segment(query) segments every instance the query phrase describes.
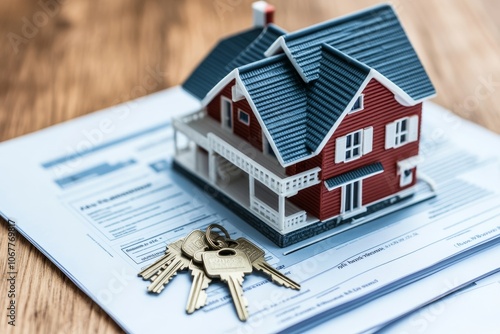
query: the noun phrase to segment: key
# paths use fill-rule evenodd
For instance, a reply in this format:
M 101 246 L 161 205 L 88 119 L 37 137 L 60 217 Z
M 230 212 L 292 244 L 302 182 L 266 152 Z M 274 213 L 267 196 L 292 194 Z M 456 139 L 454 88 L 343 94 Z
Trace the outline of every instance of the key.
M 191 260 L 192 255 L 188 255 L 190 254 L 207 249 L 207 245 L 204 239 L 205 233 L 199 230 L 194 230 L 180 243 L 177 242 L 172 245 L 172 253 L 174 253 L 174 259 L 165 267 L 160 269 L 155 276 L 152 277 L 152 284 L 148 287 L 148 291 L 158 293 L 160 293 L 169 281 L 180 271 L 187 269 Z M 215 234 L 216 238 L 219 235 Z
M 156 275 L 152 277 L 152 283 L 147 287 L 148 292 L 151 292 L 159 294 L 173 277 L 180 271 L 187 269 L 190 262 L 190 259 L 184 255 L 181 250 L 182 243 L 176 242 L 171 245 L 169 245 L 169 249 L 174 257 L 172 261 L 165 267 L 160 270 Z
M 206 290 L 212 281 L 205 273 L 203 265 L 198 264 L 192 260 L 189 265 L 192 277 L 192 283 L 188 297 L 186 308 L 186 312 L 190 314 L 197 310 L 206 305 L 207 301 L 207 295 Z
M 184 255 L 191 259 L 189 266 L 192 277 L 192 283 L 188 297 L 186 308 L 186 312 L 190 314 L 196 310 L 206 305 L 207 299 L 206 289 L 208 288 L 209 284 L 212 280 L 205 274 L 204 269 L 202 265 L 194 261 L 194 255 L 203 251 L 209 248 L 209 245 L 205 237 L 205 232 L 199 230 L 195 230 L 186 237 L 186 242 L 182 245 L 181 249 Z M 210 234 L 214 238 L 218 238 L 216 233 Z
M 174 253 L 172 253 L 170 249 L 172 246 L 172 244 L 169 244 L 165 253 L 160 259 L 155 262 L 138 273 L 138 276 L 142 276 L 143 280 L 148 280 L 155 276 L 160 271 L 168 265 L 175 257 Z M 177 247 L 180 247 L 184 239 L 179 239 L 181 240 L 176 241 Z
M 210 247 L 210 246 L 206 238 L 206 233 L 200 230 L 195 230 L 187 237 L 181 248 L 182 252 L 191 260 L 189 267 L 192 277 L 193 277 L 186 308 L 186 312 L 190 314 L 196 310 L 206 305 L 207 297 L 206 290 L 212 280 L 206 275 L 202 263 L 201 254 Z M 217 233 L 210 231 L 209 237 L 218 245 L 226 247 L 227 245 L 224 241 L 225 238 Z M 198 258 L 195 258 L 195 254 L 197 254 Z
M 252 264 L 253 268 L 264 273 L 275 283 L 282 286 L 293 289 L 300 290 L 300 285 L 277 270 L 265 261 L 264 257 L 265 253 L 263 250 L 248 240 L 244 238 L 238 238 L 231 247 L 237 249 L 244 251 L 247 256 Z
M 238 249 L 225 248 L 215 251 L 207 251 L 202 253 L 203 265 L 207 276 L 220 279 L 228 285 L 233 302 L 240 320 L 245 322 L 248 318 L 248 312 L 247 308 L 248 304 L 243 294 L 242 286 L 244 275 L 252 272 L 252 265 L 245 253 Z

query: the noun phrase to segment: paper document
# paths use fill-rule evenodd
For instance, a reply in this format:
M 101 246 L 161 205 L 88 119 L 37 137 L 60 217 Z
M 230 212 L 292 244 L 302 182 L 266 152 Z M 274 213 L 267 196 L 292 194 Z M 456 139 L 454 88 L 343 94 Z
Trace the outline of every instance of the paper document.
M 171 318 L 188 331 L 207 330 L 207 324 L 217 322 L 214 332 L 272 332 L 303 329 L 331 318 L 347 316 L 347 312 L 447 267 L 473 255 L 482 257 L 474 278 L 499 268 L 500 264 L 491 265 L 488 252 L 500 244 L 500 169 L 494 148 L 500 144 L 498 137 L 458 118 L 432 104 L 425 105 L 421 152 L 422 166 L 419 170 L 421 176 L 434 181 L 438 190 L 437 197 L 336 235 L 331 231 L 286 248 L 279 248 L 223 206 L 172 169 L 173 135 L 170 117 L 200 109 L 199 102 L 177 87 L 0 144 L 0 153 L 9 163 L 0 165 L 0 210 L 4 218 L 14 220 L 19 231 L 49 258 L 116 321 L 126 331 L 139 333 L 156 331 L 159 323 Z M 136 276 L 138 272 L 164 253 L 166 244 L 181 238 L 194 229 L 203 229 L 212 222 L 222 224 L 234 238 L 244 236 L 265 249 L 267 261 L 302 285 L 300 292 L 279 287 L 260 274 L 246 276 L 243 286 L 249 304 L 250 319 L 245 324 L 237 320 L 226 285 L 215 282 L 208 289 L 208 305 L 191 315 L 184 313 L 191 280 L 188 272 L 178 274 L 159 295 L 147 294 L 148 283 Z M 408 306 L 408 310 L 422 305 L 426 301 L 420 300 Z

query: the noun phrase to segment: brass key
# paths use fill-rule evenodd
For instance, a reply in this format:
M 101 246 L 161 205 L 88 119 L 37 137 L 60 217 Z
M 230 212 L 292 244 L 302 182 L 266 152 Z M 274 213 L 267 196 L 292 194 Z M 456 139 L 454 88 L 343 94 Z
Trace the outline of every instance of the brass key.
M 193 279 L 189 294 L 186 308 L 186 312 L 190 314 L 196 310 L 206 305 L 207 299 L 207 295 L 205 291 L 211 281 L 212 281 L 205 273 L 202 265 L 195 263 L 193 258 L 195 253 L 208 249 L 209 247 L 205 237 L 205 232 L 196 229 L 187 236 L 181 248 L 184 255 L 191 259 L 189 266 Z M 213 238 L 219 236 L 214 233 Z
M 230 291 L 238 316 L 241 321 L 246 321 L 248 318 L 247 302 L 243 294 L 242 284 L 244 275 L 252 272 L 252 265 L 245 253 L 241 250 L 228 248 L 224 248 L 217 251 L 206 251 L 201 254 L 206 274 L 212 278 L 219 278 L 229 286 Z
M 161 258 L 152 264 L 141 271 L 137 276 L 142 276 L 144 280 L 148 280 L 155 276 L 158 272 L 164 268 L 175 258 L 175 254 L 171 250 L 172 244 L 169 244 L 165 253 Z M 177 247 L 180 247 L 184 239 L 179 239 L 181 240 L 176 241 Z
M 172 244 L 169 248 L 174 256 L 174 259 L 163 269 L 158 273 L 157 273 L 156 277 L 152 277 L 153 281 L 147 288 L 149 292 L 153 292 L 159 294 L 173 277 L 178 273 L 176 272 L 187 269 L 190 261 L 190 259 L 183 255 L 181 249 L 182 243 L 175 242 L 177 243 Z
M 266 262 L 264 257 L 265 253 L 263 250 L 248 240 L 244 238 L 238 238 L 231 246 L 232 248 L 241 250 L 245 252 L 249 259 L 252 264 L 253 268 L 260 271 L 264 273 L 271 278 L 272 281 L 280 285 L 296 290 L 300 290 L 300 285 L 294 281 L 278 271 L 268 263 Z

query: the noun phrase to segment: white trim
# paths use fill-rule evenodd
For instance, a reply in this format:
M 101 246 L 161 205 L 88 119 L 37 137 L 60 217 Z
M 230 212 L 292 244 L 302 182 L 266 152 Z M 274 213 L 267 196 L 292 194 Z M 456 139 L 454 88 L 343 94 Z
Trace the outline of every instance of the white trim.
M 356 100 L 360 100 L 360 107 L 356 109 L 351 109 L 349 112 L 349 114 L 352 114 L 357 112 L 360 111 L 364 110 L 364 94 L 360 94 L 357 98 Z M 352 107 L 354 108 L 354 106 Z
M 241 89 L 239 88 L 237 84 L 236 84 L 232 86 L 231 90 L 232 96 L 232 100 L 233 102 L 237 102 L 243 99 L 244 99 L 244 95 L 241 93 Z
M 202 108 L 206 107 L 216 96 L 218 93 L 234 79 L 238 76 L 238 69 L 235 69 L 228 74 L 211 89 L 203 99 L 201 102 L 202 106 Z
M 361 178 L 360 180 L 355 180 L 346 184 L 342 186 L 341 193 L 341 214 L 343 217 L 356 215 L 366 210 L 362 203 L 362 198 L 363 186 Z M 351 190 L 351 194 L 352 198 L 351 197 L 350 202 L 353 202 L 354 194 L 354 184 L 355 184 L 357 183 L 359 184 L 358 195 L 358 207 L 354 209 L 352 209 L 346 212 L 345 208 L 346 194 L 346 187 L 350 185 L 352 186 Z M 354 203 L 350 203 L 352 208 L 353 204 Z
M 225 129 L 230 130 L 232 131 L 234 126 L 233 113 L 233 105 L 231 99 L 221 95 L 220 102 L 220 107 L 221 123 L 221 127 Z M 230 106 L 229 111 L 230 116 L 229 118 L 230 122 L 230 126 L 227 125 L 227 117 L 226 113 L 227 111 L 226 106 L 225 108 L 227 102 L 228 102 Z
M 292 64 L 296 70 L 297 72 L 305 83 L 309 83 L 309 79 L 308 79 L 300 66 L 297 62 L 296 60 L 291 53 L 291 52 L 283 38 L 282 49 L 287 56 L 289 60 Z
M 351 135 L 351 145 L 349 149 L 351 153 L 350 159 L 345 156 L 344 157 L 344 162 L 349 162 L 354 161 L 360 158 L 364 155 L 363 153 L 364 133 L 363 129 L 359 129 L 345 135 L 346 141 L 345 153 L 346 155 L 348 150 L 347 145 L 347 137 Z M 356 146 L 354 143 L 354 137 L 356 133 L 359 133 L 359 142 Z M 358 155 L 354 156 L 354 151 L 357 147 L 358 149 Z
M 339 215 L 342 219 L 346 219 L 360 214 L 366 212 L 367 210 L 366 206 L 361 206 L 361 207 L 355 210 L 347 212 L 342 213 Z
M 273 149 L 269 142 L 263 133 L 262 134 L 262 152 L 266 155 L 273 157 L 277 156 L 275 153 L 275 151 L 272 151 Z M 270 145 L 271 147 L 271 148 L 269 147 Z
M 372 152 L 373 150 L 373 139 L 374 131 L 373 127 L 370 126 L 363 129 L 363 140 L 362 151 L 363 156 L 368 154 Z
M 335 141 L 335 148 L 334 161 L 336 164 L 345 162 L 346 142 L 346 136 L 340 136 L 342 137 L 337 137 Z
M 410 143 L 409 133 L 410 131 L 410 117 L 404 117 L 394 121 L 395 127 L 394 138 L 395 142 L 393 144 L 393 148 L 398 148 Z M 402 125 L 405 120 L 406 120 L 406 130 L 402 131 L 402 129 L 401 131 Z M 404 142 L 401 142 L 401 138 L 404 134 L 406 139 Z M 399 133 L 398 131 L 399 128 Z
M 357 98 L 364 90 L 370 81 L 373 77 L 372 73 L 372 69 L 363 82 L 360 86 L 354 97 L 332 127 L 325 137 L 316 150 L 311 156 L 315 156 L 319 154 L 323 149 L 333 135 L 334 133 L 348 113 L 352 108 Z M 306 159 L 301 159 L 300 161 L 307 159 L 311 157 L 304 158 Z
M 343 186 L 349 183 L 351 183 L 356 181 L 360 181 L 365 179 L 379 174 L 384 172 L 384 170 L 380 170 L 382 171 L 377 171 L 362 177 L 356 178 L 340 184 L 330 188 L 327 183 L 328 182 L 324 181 L 325 188 L 329 191 L 331 191 Z
M 423 161 L 422 157 L 418 155 L 416 155 L 409 158 L 402 160 L 398 161 L 397 164 L 398 169 L 397 170 L 397 174 L 401 174 L 401 171 L 416 168 L 419 163 Z
M 232 80 L 235 79 L 237 84 L 241 88 L 241 92 L 248 102 L 258 121 L 263 133 L 266 137 L 274 151 L 278 160 L 282 167 L 287 167 L 309 159 L 320 154 L 324 147 L 331 138 L 345 117 L 351 109 L 358 97 L 363 91 L 371 80 L 375 79 L 396 95 L 401 96 L 404 101 L 411 101 L 410 105 L 415 105 L 434 96 L 415 101 L 410 98 L 407 94 L 385 77 L 372 68 L 369 73 L 361 85 L 351 101 L 324 138 L 316 150 L 310 154 L 301 158 L 288 163 L 284 162 L 269 132 L 259 114 L 256 107 L 240 77 L 238 69 L 235 69 L 219 82 L 207 95 L 202 101 L 202 106 L 205 107 L 219 92 L 223 88 Z M 271 46 L 267 51 L 271 56 L 273 51 L 282 48 L 290 59 L 295 68 L 298 68 L 298 65 L 291 55 L 289 50 L 286 46 L 283 36 L 280 36 Z M 298 72 L 305 81 L 302 71 Z
M 410 185 L 413 182 L 414 178 L 414 174 L 413 169 L 409 169 L 402 171 L 402 173 L 400 175 L 400 180 L 399 184 L 400 188 L 406 187 Z M 410 174 L 408 175 L 406 175 L 406 173 L 408 170 Z
M 240 108 L 238 108 L 238 121 L 246 125 L 247 126 L 251 125 L 250 124 L 250 115 L 246 112 L 244 111 Z M 248 120 L 247 122 L 246 122 L 242 120 L 241 120 L 240 116 L 241 114 L 245 114 L 247 116 Z
M 396 124 L 395 122 L 391 122 L 385 125 L 385 142 L 384 147 L 386 151 L 395 147 L 395 138 L 396 128 Z
M 399 196 L 402 199 L 414 194 L 418 185 L 417 184 L 406 189 L 400 191 L 396 193 L 375 201 L 365 204 L 365 208 L 390 199 L 395 198 Z M 322 221 L 328 221 L 340 217 L 344 219 L 352 217 L 354 215 L 348 215 L 338 214 L 327 218 Z M 385 215 L 392 212 L 384 213 L 380 216 L 378 216 L 379 211 L 375 211 L 368 216 L 371 217 L 375 216 L 375 218 L 370 218 L 370 221 Z M 359 220 L 350 223 L 355 225 L 361 224 Z M 363 212 L 358 212 L 357 215 Z M 364 219 L 364 217 L 360 219 Z
M 265 58 L 266 57 L 270 57 L 277 54 L 281 49 L 282 51 L 284 44 L 286 47 L 286 43 L 283 36 L 279 36 L 269 47 L 264 53 Z

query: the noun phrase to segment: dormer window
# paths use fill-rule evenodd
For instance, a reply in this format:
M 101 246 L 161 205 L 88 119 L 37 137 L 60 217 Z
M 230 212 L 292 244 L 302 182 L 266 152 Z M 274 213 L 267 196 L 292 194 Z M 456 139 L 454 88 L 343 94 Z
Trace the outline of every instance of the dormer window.
M 362 93 L 356 100 L 350 112 L 351 113 L 352 113 L 363 110 L 364 108 L 364 96 Z

